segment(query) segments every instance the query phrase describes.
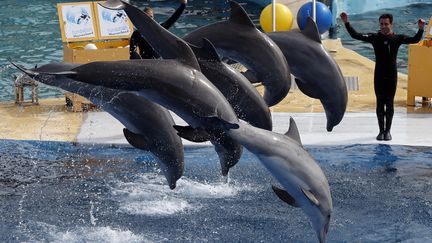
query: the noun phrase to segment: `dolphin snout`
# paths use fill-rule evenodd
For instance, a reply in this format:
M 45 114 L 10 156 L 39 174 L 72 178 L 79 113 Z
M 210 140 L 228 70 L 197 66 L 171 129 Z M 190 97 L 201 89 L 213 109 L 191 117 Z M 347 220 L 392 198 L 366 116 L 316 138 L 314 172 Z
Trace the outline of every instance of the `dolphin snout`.
M 326 242 L 327 234 L 329 230 L 330 222 L 330 216 L 328 216 L 327 221 L 325 223 L 324 227 L 322 227 L 318 232 L 317 230 L 317 235 L 320 243 L 324 243 Z

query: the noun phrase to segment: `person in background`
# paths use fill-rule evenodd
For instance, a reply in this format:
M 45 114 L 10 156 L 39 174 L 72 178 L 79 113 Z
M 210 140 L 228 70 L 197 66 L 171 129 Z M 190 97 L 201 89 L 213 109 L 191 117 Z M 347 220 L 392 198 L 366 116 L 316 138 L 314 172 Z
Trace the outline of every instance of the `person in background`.
M 160 57 L 158 54 L 142 36 L 137 29 L 135 30 L 132 35 L 130 39 L 130 59 L 156 59 Z M 163 26 L 166 29 L 168 29 L 176 22 L 183 12 L 187 4 L 187 0 L 179 0 L 180 4 L 181 4 L 169 19 L 159 25 Z M 143 10 L 146 14 L 152 18 L 154 18 L 154 14 L 153 9 L 149 7 L 145 7 Z
M 348 15 L 344 12 L 340 14 L 341 19 L 344 23 L 347 30 L 351 37 L 355 39 L 371 43 L 374 49 L 375 57 L 376 61 L 374 75 L 374 87 L 376 98 L 376 112 L 379 128 L 379 133 L 376 138 L 378 140 L 384 140 L 388 141 L 392 139 L 390 131 L 394 112 L 394 100 L 397 84 L 397 55 L 400 45 L 405 44 L 418 43 L 421 39 L 423 34 L 425 23 L 423 19 L 418 19 L 418 30 L 415 36 L 411 37 L 393 32 L 393 16 L 390 14 L 384 14 L 379 17 L 380 30 L 376 33 L 359 33 L 353 28 L 348 20 Z

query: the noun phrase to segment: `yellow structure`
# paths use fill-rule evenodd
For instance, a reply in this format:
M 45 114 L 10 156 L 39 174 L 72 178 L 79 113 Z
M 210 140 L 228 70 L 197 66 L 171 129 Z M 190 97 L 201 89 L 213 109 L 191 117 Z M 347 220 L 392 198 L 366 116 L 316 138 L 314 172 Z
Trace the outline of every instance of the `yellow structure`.
M 432 17 L 425 34 L 425 39 L 416 44 L 409 45 L 408 52 L 408 74 L 407 97 L 407 105 L 411 106 L 415 105 L 415 96 L 426 97 L 432 97 L 432 39 L 432 27 L 431 29 L 432 21 Z
M 97 2 L 74 2 L 72 3 L 58 3 L 57 7 L 62 38 L 63 46 L 64 61 L 72 63 L 81 63 L 80 64 L 97 61 L 124 60 L 129 59 L 129 39 L 133 31 L 133 27 L 124 10 L 109 10 L 104 8 Z M 67 104 L 72 108 L 72 111 L 82 111 L 83 109 L 93 107 L 90 101 L 83 97 L 66 91 L 65 96 Z
M 70 44 L 64 43 L 63 46 L 64 62 L 80 63 L 86 63 L 96 61 L 119 60 L 125 60 L 129 59 L 129 47 L 128 49 L 129 41 L 127 40 L 112 40 L 114 41 L 102 42 L 91 42 L 98 48 L 90 50 L 85 49 L 85 45 L 89 42 L 68 43 Z

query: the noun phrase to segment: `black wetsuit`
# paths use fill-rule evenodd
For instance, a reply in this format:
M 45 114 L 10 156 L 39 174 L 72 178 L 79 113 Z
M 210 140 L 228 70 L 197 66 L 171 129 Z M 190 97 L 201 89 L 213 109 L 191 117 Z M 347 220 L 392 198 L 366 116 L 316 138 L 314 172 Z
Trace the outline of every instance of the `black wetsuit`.
M 414 37 L 409 37 L 405 35 L 398 35 L 394 34 L 388 35 L 384 35 L 379 32 L 377 33 L 359 33 L 354 30 L 350 23 L 346 23 L 345 25 L 349 34 L 352 38 L 371 43 L 374 49 L 376 61 L 374 75 L 374 86 L 377 103 L 376 104 L 376 110 L 380 131 L 380 132 L 389 132 L 391 127 L 392 120 L 394 112 L 394 100 L 397 84 L 397 62 L 396 64 L 398 50 L 401 44 L 405 44 L 416 43 L 420 41 L 424 30 L 420 29 Z
M 135 30 L 132 35 L 130 39 L 130 59 L 156 59 L 160 57 L 158 54 L 142 36 L 139 32 L 138 30 Z M 180 6 L 173 14 L 169 19 L 162 23 L 160 25 L 166 29 L 168 29 L 176 22 L 183 12 L 186 6 L 185 4 L 181 4 Z M 137 48 L 138 46 L 139 51 L 139 55 L 138 53 Z

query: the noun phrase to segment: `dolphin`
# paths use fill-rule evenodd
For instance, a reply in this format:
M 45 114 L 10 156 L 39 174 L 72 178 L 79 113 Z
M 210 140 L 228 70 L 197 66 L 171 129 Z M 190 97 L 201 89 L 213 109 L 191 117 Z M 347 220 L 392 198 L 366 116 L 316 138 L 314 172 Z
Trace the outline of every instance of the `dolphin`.
M 270 110 L 264 100 L 253 85 L 249 82 L 247 78 L 234 68 L 222 61 L 218 55 L 215 48 L 210 41 L 204 38 L 201 47 L 190 45 L 198 60 L 202 72 L 224 95 L 233 108 L 238 117 L 256 127 L 268 130 L 272 130 L 272 122 Z
M 176 188 L 176 181 L 183 175 L 184 169 L 184 158 L 183 145 L 181 139 L 173 127 L 175 123 L 169 111 L 162 107 L 134 93 L 121 91 L 79 82 L 62 76 L 50 75 L 43 79 L 38 79 L 45 84 L 58 87 L 70 92 L 76 93 L 85 97 L 118 120 L 126 127 L 123 131 L 126 139 L 133 146 L 152 153 L 157 157 L 158 164 L 164 174 L 171 189 Z M 69 72 L 74 68 L 78 67 L 80 64 L 62 63 L 52 63 L 44 66 L 38 69 L 38 72 L 54 72 L 58 74 Z
M 309 218 L 320 242 L 325 242 L 329 228 L 331 215 L 333 209 L 330 188 L 326 177 L 319 166 L 308 152 L 303 148 L 296 124 L 292 118 L 290 118 L 290 126 L 287 134 L 279 134 L 266 130 L 254 127 L 244 123 L 230 123 L 214 117 L 202 118 L 207 119 L 216 127 L 224 129 L 229 137 L 241 144 L 248 150 L 256 155 L 261 162 L 283 187 L 272 186 L 272 188 L 279 198 L 290 205 L 296 207 L 300 207 Z M 181 137 L 183 131 L 176 126 Z
M 273 106 L 280 102 L 288 93 L 291 85 L 290 74 L 290 70 L 281 50 L 270 38 L 256 28 L 244 9 L 236 2 L 230 0 L 231 14 L 228 20 L 206 25 L 191 32 L 184 37 L 187 42 L 196 45 L 200 45 L 202 38 L 206 38 L 211 41 L 221 56 L 232 59 L 241 63 L 254 73 L 257 78 L 262 82 L 265 88 L 264 99 L 268 106 Z
M 300 90 L 309 97 L 319 99 L 324 107 L 327 119 L 327 131 L 332 131 L 333 127 L 339 124 L 345 114 L 348 98 L 347 89 L 345 81 L 341 71 L 335 60 L 327 53 L 322 44 L 317 27 L 314 21 L 309 17 L 305 28 L 301 31 L 296 30 L 290 31 L 272 32 L 267 34 L 281 49 L 290 67 L 292 73 L 296 78 L 296 82 Z
M 270 110 L 265 102 L 253 85 L 239 72 L 229 65 L 221 61 L 213 45 L 207 39 L 203 39 L 202 44 L 202 48 L 191 44 L 190 46 L 197 59 L 202 73 L 222 92 L 234 109 L 238 117 L 248 122 L 252 125 L 268 130 L 272 130 L 272 123 Z M 177 42 L 182 40 L 165 29 L 158 24 L 154 25 L 154 20 L 138 8 L 134 6 L 119 0 L 110 0 L 100 4 L 106 8 L 114 9 L 118 10 L 123 9 L 145 39 L 158 53 L 162 58 L 167 59 L 179 58 L 184 56 L 184 51 L 179 48 L 173 48 Z
M 227 175 L 230 168 L 236 164 L 241 157 L 242 146 L 225 135 L 223 131 L 216 130 L 199 117 L 206 116 L 215 116 L 231 122 L 237 122 L 238 119 L 231 106 L 219 90 L 198 70 L 180 61 L 171 59 L 157 60 L 145 59 L 141 60 L 103 61 L 83 64 L 66 71 L 51 70 L 50 65 L 30 70 L 23 70 L 32 78 L 43 83 L 53 79 L 66 80 L 71 80 L 117 90 L 131 92 L 144 97 L 174 112 L 194 128 L 203 128 L 210 135 L 209 140 L 214 145 L 220 159 L 222 174 Z M 191 48 L 184 43 L 183 48 Z

